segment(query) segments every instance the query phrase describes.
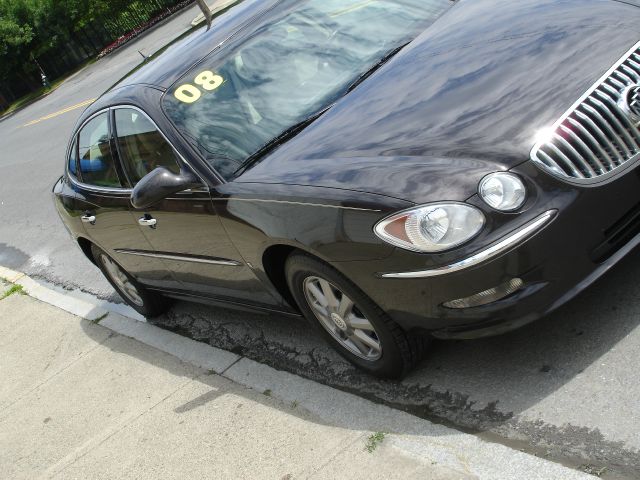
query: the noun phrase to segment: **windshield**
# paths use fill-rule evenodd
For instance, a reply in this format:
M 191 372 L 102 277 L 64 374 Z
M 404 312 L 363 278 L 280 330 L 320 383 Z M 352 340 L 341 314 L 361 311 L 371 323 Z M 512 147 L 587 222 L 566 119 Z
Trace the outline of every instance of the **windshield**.
M 225 179 L 230 179 L 251 156 L 284 132 L 330 105 L 347 92 L 349 87 L 390 52 L 414 38 L 450 6 L 450 0 L 308 0 L 284 3 L 290 7 L 282 7 L 240 40 L 227 46 L 206 59 L 186 74 L 168 91 L 163 100 L 166 113 L 182 134 Z

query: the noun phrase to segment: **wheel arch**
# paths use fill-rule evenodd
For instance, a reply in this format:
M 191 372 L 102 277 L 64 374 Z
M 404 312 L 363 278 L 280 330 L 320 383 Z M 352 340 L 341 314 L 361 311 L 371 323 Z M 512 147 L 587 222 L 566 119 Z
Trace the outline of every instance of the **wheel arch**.
M 285 243 L 277 243 L 269 246 L 265 249 L 262 255 L 262 269 L 264 273 L 276 290 L 287 302 L 291 307 L 300 313 L 300 309 L 289 288 L 286 276 L 286 261 L 292 254 L 297 253 L 308 256 L 332 267 L 344 275 L 347 275 L 327 259 L 315 252 L 307 249 L 304 245 L 296 245 Z
M 262 254 L 262 267 L 267 277 L 277 291 L 287 302 L 290 306 L 298 311 L 300 310 L 288 286 L 286 276 L 285 266 L 287 258 L 292 254 L 296 252 L 307 253 L 296 246 L 284 244 L 276 244 L 268 247 Z
M 84 237 L 77 237 L 77 241 L 80 248 L 88 259 L 95 265 L 96 263 L 92 250 L 92 242 Z

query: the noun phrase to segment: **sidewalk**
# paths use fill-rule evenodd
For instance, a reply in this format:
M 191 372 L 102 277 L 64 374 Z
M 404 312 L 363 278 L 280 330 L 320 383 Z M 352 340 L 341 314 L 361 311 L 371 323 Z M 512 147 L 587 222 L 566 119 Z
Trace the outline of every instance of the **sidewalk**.
M 300 378 L 113 313 L 92 323 L 28 296 L 15 293 L 0 301 L 0 472 L 5 479 L 34 478 L 248 478 L 252 479 L 345 478 L 503 479 L 514 478 L 566 479 L 593 478 L 550 462 L 437 425 L 412 416 Z M 211 368 L 201 368 L 146 344 L 161 344 L 197 359 L 204 355 Z M 390 432 L 368 452 L 365 447 L 375 432 Z M 0 283 L 0 298 L 9 285 Z M 149 339 L 143 343 L 129 336 Z

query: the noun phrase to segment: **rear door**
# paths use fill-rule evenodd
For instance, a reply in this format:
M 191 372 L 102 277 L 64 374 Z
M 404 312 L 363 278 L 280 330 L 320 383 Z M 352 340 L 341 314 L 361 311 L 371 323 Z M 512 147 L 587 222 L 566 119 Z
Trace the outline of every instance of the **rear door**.
M 132 210 L 143 233 L 153 248 L 153 252 L 131 252 L 132 255 L 151 255 L 163 260 L 176 279 L 181 283 L 180 287 L 185 294 L 214 297 L 229 300 L 249 301 L 255 303 L 272 304 L 273 300 L 243 260 L 226 233 L 213 206 L 208 187 L 203 183 L 202 188 L 188 190 L 174 195 L 149 208 Z M 116 107 L 114 116 L 118 148 L 123 167 L 130 182 L 133 186 L 143 177 L 157 167 L 164 167 L 175 173 L 180 173 L 179 164 L 184 161 L 149 117 L 136 107 Z

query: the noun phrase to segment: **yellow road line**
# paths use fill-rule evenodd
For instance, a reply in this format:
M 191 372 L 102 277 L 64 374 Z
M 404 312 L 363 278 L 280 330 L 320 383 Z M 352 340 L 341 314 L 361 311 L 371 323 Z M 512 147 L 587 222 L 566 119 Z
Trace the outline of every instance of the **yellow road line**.
M 49 119 L 56 117 L 60 115 L 93 103 L 97 99 L 93 98 L 82 102 L 75 105 L 70 106 L 58 111 L 39 118 L 28 123 L 22 127 L 30 126 Z

